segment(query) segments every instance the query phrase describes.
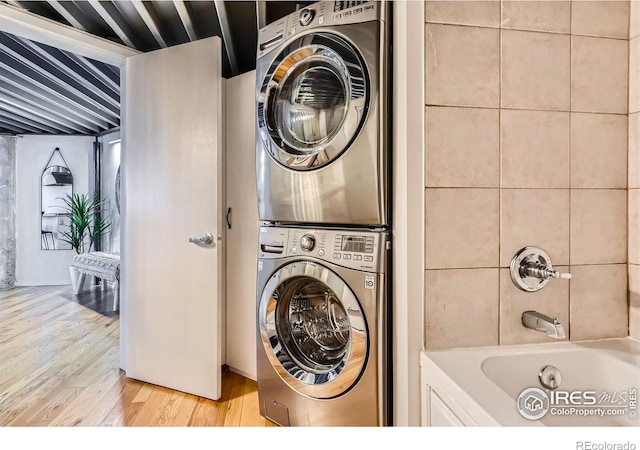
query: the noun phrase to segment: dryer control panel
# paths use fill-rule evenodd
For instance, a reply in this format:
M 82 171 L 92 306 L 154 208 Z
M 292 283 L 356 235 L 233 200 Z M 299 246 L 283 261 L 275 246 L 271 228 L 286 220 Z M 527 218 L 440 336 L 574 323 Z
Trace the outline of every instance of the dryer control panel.
M 311 257 L 330 262 L 345 267 L 371 272 L 380 272 L 386 261 L 386 251 L 390 249 L 389 233 L 384 231 L 373 231 L 353 229 L 321 229 L 293 228 L 264 226 L 260 228 L 259 247 L 259 259 L 266 259 L 300 257 Z
M 257 59 L 276 48 L 288 39 L 311 29 L 321 27 L 326 27 L 379 20 L 384 20 L 385 14 L 386 2 L 374 1 L 321 1 L 312 4 L 271 23 L 258 31 L 258 38 Z

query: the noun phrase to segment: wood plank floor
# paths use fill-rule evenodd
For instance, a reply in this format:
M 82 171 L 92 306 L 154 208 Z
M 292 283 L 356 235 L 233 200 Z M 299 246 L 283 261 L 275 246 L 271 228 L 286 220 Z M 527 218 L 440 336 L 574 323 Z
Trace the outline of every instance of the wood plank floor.
M 235 427 L 242 426 L 261 427 L 274 425 L 259 415 L 256 383 L 229 370 L 223 372 L 223 396 L 218 402 L 130 379 L 119 368 L 119 316 L 101 311 L 99 294 L 91 293 L 89 300 L 74 296 L 69 286 L 19 288 L 0 292 L 0 426 L 134 426 L 197 427 L 222 426 Z

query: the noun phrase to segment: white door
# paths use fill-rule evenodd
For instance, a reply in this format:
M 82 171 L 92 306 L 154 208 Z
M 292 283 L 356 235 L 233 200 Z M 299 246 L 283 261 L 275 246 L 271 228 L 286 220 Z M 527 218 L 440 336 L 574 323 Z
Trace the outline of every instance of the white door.
M 255 71 L 251 71 L 226 80 L 226 146 L 227 150 L 226 158 L 227 205 L 231 210 L 228 217 L 231 228 L 227 230 L 226 239 L 227 248 L 226 273 L 227 302 L 226 307 L 226 363 L 233 369 L 254 380 L 257 376 L 256 335 L 256 276 L 259 226 L 255 173 Z
M 124 214 L 122 265 L 122 303 L 121 310 L 124 368 L 128 377 L 217 400 L 221 394 L 221 366 L 223 362 L 223 252 L 222 246 L 224 194 L 222 158 L 222 119 L 223 109 L 220 38 L 215 37 L 128 58 L 125 69 L 123 130 Z M 213 238 L 211 243 L 191 243 L 190 238 L 205 237 L 208 233 Z

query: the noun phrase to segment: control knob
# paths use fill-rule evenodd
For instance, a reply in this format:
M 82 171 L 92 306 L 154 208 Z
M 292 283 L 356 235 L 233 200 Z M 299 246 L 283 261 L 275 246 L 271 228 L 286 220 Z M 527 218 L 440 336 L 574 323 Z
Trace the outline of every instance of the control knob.
M 314 249 L 315 245 L 315 237 L 310 234 L 306 234 L 301 238 L 300 242 L 300 246 L 303 250 L 307 251 L 311 251 Z
M 309 25 L 312 21 L 315 15 L 314 9 L 310 9 L 306 8 L 301 11 L 299 18 L 300 25 L 305 26 Z

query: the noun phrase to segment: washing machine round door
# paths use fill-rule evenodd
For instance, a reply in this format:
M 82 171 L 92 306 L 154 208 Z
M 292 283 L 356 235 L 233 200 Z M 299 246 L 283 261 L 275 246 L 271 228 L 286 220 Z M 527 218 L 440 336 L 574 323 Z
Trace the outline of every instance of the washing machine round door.
M 368 329 L 364 313 L 353 292 L 337 274 L 322 265 L 306 261 L 295 261 L 282 267 L 271 276 L 263 290 L 259 306 L 259 324 L 262 343 L 271 364 L 282 379 L 294 390 L 309 397 L 324 399 L 335 398 L 349 391 L 359 379 L 367 362 L 369 345 Z
M 332 33 L 314 33 L 299 37 L 280 51 L 265 74 L 257 101 L 257 118 L 260 137 L 266 150 L 280 164 L 293 170 L 313 170 L 330 163 L 341 155 L 352 143 L 364 124 L 368 110 L 369 96 L 369 77 L 365 62 L 355 47 L 344 38 Z

